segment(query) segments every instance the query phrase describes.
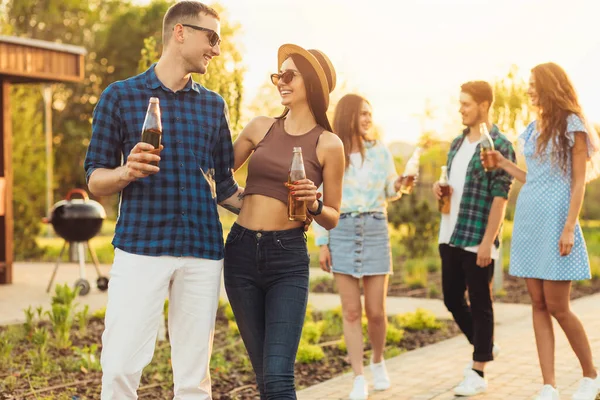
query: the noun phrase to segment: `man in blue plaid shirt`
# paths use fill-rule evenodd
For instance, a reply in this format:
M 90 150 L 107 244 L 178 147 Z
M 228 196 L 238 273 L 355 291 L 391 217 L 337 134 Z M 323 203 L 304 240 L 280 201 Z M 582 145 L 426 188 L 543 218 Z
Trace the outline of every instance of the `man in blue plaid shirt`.
M 85 162 L 89 190 L 98 197 L 120 193 L 119 214 L 114 238 L 115 256 L 109 287 L 102 355 L 102 400 L 135 399 L 143 368 L 152 360 L 159 324 L 163 323 L 162 313 L 164 300 L 169 295 L 169 336 L 171 344 L 175 399 L 211 399 L 209 364 L 223 263 L 223 235 L 216 204 L 240 208 L 242 190 L 232 176 L 233 152 L 226 105 L 221 96 L 206 89 L 192 80 L 191 73 L 205 74 L 211 58 L 220 55 L 220 21 L 216 11 L 196 1 L 180 1 L 167 11 L 163 24 L 163 53 L 159 61 L 142 74 L 110 85 L 103 93 L 94 111 L 91 140 Z M 141 142 L 141 131 L 150 97 L 159 98 L 162 117 L 163 134 L 160 155 L 148 152 L 154 146 Z M 159 166 L 150 165 L 154 161 L 160 161 Z
M 461 85 L 460 110 L 465 130 L 453 140 L 448 155 L 447 165 L 451 190 L 450 212 L 441 216 L 439 239 L 439 249 L 442 265 L 442 287 L 445 305 L 452 314 L 456 322 L 474 348 L 472 361 L 464 372 L 464 379 L 454 390 L 457 395 L 470 396 L 484 392 L 487 388 L 484 370 L 486 363 L 493 360 L 500 348 L 493 343 L 494 331 L 494 319 L 491 286 L 495 263 L 499 260 L 499 273 L 503 273 L 499 255 L 499 238 L 506 208 L 508 196 L 513 181 L 513 177 L 500 168 L 486 172 L 480 158 L 480 151 L 484 138 L 479 124 L 486 123 L 495 148 L 514 163 L 515 154 L 512 144 L 489 120 L 489 112 L 493 99 L 492 87 L 485 81 L 472 81 Z M 439 199 L 441 192 L 439 184 L 435 183 L 434 192 Z M 465 291 L 469 297 L 469 303 L 465 297 Z

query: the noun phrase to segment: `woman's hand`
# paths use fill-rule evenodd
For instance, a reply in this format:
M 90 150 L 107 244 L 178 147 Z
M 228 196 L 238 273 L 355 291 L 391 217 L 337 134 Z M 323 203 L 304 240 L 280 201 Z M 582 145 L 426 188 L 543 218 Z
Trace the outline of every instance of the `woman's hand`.
M 561 256 L 566 256 L 570 254 L 572 249 L 574 245 L 574 230 L 566 228 L 563 231 L 559 240 L 559 252 Z
M 321 245 L 320 247 L 319 258 L 319 263 L 322 270 L 326 272 L 331 272 L 331 256 L 330 251 L 328 245 Z
M 311 180 L 307 179 L 303 179 L 297 181 L 292 184 L 285 184 L 291 192 L 292 196 L 293 196 L 299 201 L 305 201 L 308 209 L 313 212 L 317 210 L 318 206 L 317 198 L 317 188 Z
M 487 157 L 488 153 L 490 155 L 489 157 L 493 158 L 495 161 L 496 166 L 500 168 L 504 168 L 504 164 L 505 166 L 507 160 L 506 159 L 501 152 L 500 152 L 496 150 L 488 150 L 485 152 Z M 483 152 L 480 153 L 480 158 L 481 162 L 485 165 L 484 163 L 484 159 Z

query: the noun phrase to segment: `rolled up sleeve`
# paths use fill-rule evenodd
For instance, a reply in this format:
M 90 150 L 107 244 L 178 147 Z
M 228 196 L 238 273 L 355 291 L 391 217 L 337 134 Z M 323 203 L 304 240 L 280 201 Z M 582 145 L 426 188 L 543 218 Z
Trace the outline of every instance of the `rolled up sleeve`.
M 507 199 L 514 179 L 510 174 L 502 169 L 498 169 L 493 172 L 491 184 L 491 195 L 494 197 L 499 197 Z M 504 157 L 512 162 L 516 162 L 516 158 L 514 148 L 510 142 L 506 141 L 496 149 L 501 152 Z
M 220 121 L 219 140 L 214 150 L 213 156 L 215 165 L 215 174 L 217 201 L 219 203 L 227 199 L 236 193 L 238 189 L 238 185 L 233 176 L 234 158 L 232 140 L 229 122 L 227 104 L 223 101 L 223 114 Z
M 94 170 L 102 168 L 112 169 L 118 167 L 122 164 L 122 125 L 119 107 L 118 93 L 115 86 L 111 84 L 102 94 L 93 112 L 92 127 L 92 136 L 87 151 L 84 163 L 84 168 L 86 175 L 86 182 L 89 183 L 89 179 Z

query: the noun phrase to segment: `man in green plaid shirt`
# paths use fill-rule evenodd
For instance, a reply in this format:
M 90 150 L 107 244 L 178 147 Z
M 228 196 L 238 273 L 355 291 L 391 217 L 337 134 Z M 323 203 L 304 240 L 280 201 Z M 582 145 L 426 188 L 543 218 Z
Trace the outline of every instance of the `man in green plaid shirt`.
M 480 158 L 480 151 L 484 137 L 480 129 L 481 122 L 487 125 L 495 149 L 514 162 L 515 154 L 512 144 L 489 120 L 489 112 L 493 99 L 492 87 L 485 81 L 472 81 L 461 85 L 460 102 L 460 112 L 466 129 L 453 140 L 448 154 L 447 167 L 451 192 L 449 213 L 441 216 L 439 240 L 439 249 L 442 265 L 442 286 L 445 305 L 452 314 L 456 322 L 474 348 L 472 361 L 464 371 L 464 379 L 454 390 L 457 395 L 472 396 L 486 391 L 487 387 L 484 371 L 486 363 L 493 360 L 500 348 L 493 343 L 494 319 L 491 288 L 495 262 L 499 260 L 499 237 L 513 178 L 500 168 L 486 172 Z M 440 185 L 436 183 L 433 189 L 439 200 L 441 194 Z M 467 303 L 466 292 L 470 298 Z

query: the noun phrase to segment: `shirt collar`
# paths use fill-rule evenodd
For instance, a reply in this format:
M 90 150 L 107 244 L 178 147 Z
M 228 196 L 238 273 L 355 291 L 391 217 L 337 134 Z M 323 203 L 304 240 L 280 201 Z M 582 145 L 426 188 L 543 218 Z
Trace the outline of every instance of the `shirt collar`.
M 155 69 L 156 63 L 153 63 L 145 72 L 146 86 L 150 89 L 154 89 L 161 88 L 166 91 L 172 93 L 173 91 L 165 86 L 163 84 L 158 78 L 156 74 Z M 200 85 L 193 81 L 191 75 L 184 88 L 179 91 L 186 92 L 192 90 L 197 91 L 195 92 L 200 93 Z

